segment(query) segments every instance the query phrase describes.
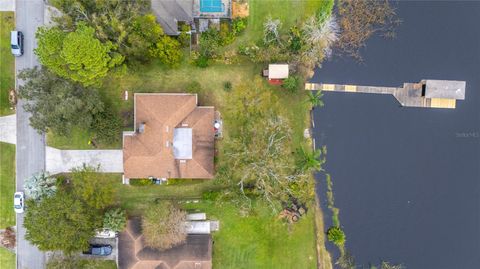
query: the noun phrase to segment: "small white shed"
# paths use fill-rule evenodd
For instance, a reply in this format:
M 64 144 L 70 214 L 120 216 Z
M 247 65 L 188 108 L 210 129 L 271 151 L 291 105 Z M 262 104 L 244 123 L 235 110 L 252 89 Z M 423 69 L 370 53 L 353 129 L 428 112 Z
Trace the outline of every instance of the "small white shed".
M 288 64 L 269 64 L 268 73 L 268 78 L 269 80 L 276 79 L 284 79 L 288 78 L 289 74 L 289 68 Z

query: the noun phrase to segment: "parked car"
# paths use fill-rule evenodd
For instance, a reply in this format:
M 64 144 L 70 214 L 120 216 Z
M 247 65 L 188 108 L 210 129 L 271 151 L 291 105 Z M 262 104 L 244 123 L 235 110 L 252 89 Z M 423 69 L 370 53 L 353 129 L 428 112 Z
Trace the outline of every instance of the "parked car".
M 24 49 L 24 43 L 23 41 L 24 37 L 22 32 L 20 31 L 11 31 L 11 51 L 13 55 L 18 57 L 19 56 L 23 55 Z
M 16 192 L 14 195 L 14 209 L 16 213 L 23 213 L 24 211 L 24 193 L 22 192 Z
M 112 246 L 110 245 L 106 245 L 90 244 L 90 245 L 88 250 L 83 252 L 83 254 L 99 256 L 107 256 L 111 254 L 112 252 Z
M 99 229 L 95 231 L 97 232 L 96 233 L 95 237 L 100 238 L 114 238 L 118 236 L 118 233 L 114 231 L 107 229 Z

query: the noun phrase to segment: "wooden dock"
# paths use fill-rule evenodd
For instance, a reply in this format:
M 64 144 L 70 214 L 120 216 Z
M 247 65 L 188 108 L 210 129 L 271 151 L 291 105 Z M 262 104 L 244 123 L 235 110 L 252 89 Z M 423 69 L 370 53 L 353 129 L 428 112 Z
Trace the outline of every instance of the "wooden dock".
M 388 94 L 394 96 L 397 101 L 404 107 L 442 108 L 447 108 L 454 109 L 456 105 L 456 99 L 452 98 L 427 98 L 425 95 L 425 91 L 426 79 L 419 83 L 404 83 L 402 87 L 388 87 L 366 86 L 332 84 L 316 83 L 305 83 L 305 90 L 316 90 L 336 92 L 364 93 L 373 94 Z M 461 86 L 458 90 L 462 90 Z M 465 84 L 463 81 L 463 88 Z M 451 91 L 453 89 L 447 89 Z

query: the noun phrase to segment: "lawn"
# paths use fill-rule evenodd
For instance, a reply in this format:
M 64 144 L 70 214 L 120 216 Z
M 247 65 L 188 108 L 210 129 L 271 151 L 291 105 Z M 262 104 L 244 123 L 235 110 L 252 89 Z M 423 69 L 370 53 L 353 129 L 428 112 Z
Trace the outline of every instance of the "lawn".
M 11 226 L 15 225 L 15 214 L 13 208 L 13 196 L 15 189 L 15 146 L 10 144 L 0 142 L 0 209 L 0 229 Z
M 315 249 L 315 241 L 313 212 L 310 212 L 297 223 L 290 225 L 280 220 L 276 216 L 272 215 L 270 209 L 265 204 L 257 203 L 254 207 L 254 211 L 245 217 L 240 216 L 238 206 L 229 201 L 214 202 L 210 201 L 202 201 L 196 204 L 185 204 L 186 208 L 200 212 L 205 212 L 209 218 L 220 220 L 220 230 L 213 233 L 214 244 L 213 267 L 218 268 L 300 268 L 317 268 L 317 259 Z
M 0 247 L 0 268 L 5 269 L 15 269 L 16 260 L 15 258 L 15 254 L 6 249 L 2 247 Z
M 286 31 L 292 26 L 298 23 L 309 16 L 313 14 L 321 8 L 328 5 L 331 0 L 249 0 L 249 10 L 248 27 L 245 34 L 239 41 L 248 41 L 255 42 L 263 37 L 263 25 L 266 19 L 270 17 L 273 19 L 280 19 L 282 25 L 282 29 Z
M 14 113 L 14 110 L 10 109 L 10 106 L 8 98 L 9 90 L 14 88 L 14 57 L 11 53 L 10 48 L 10 31 L 14 29 L 15 18 L 13 12 L 0 12 L 0 116 L 12 114 Z

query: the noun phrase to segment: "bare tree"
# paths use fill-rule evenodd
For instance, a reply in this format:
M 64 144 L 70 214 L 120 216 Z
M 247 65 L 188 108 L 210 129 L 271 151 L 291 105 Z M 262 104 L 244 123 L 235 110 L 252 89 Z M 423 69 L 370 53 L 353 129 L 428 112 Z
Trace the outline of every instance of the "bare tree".
M 365 46 L 365 43 L 368 38 L 375 33 L 380 32 L 386 37 L 394 37 L 394 29 L 400 22 L 400 20 L 396 18 L 396 14 L 394 8 L 390 4 L 388 0 L 364 0 L 360 1 L 356 0 L 339 0 L 337 7 L 340 18 L 339 24 L 342 32 L 338 43 L 338 48 L 346 54 L 351 56 L 359 60 L 361 60 L 359 49 Z
M 146 211 L 142 221 L 142 227 L 144 238 L 144 242 L 146 246 L 160 250 L 165 250 L 185 242 L 187 234 L 185 225 L 186 215 L 185 211 L 182 210 L 173 205 L 173 203 L 169 201 L 163 201 L 153 205 Z
M 275 19 L 275 20 L 270 17 L 268 17 L 264 24 L 264 43 L 267 44 L 275 43 L 280 44 L 281 42 L 279 30 L 281 27 L 281 23 L 279 19 Z

